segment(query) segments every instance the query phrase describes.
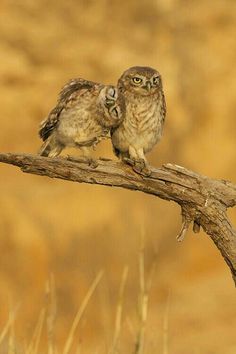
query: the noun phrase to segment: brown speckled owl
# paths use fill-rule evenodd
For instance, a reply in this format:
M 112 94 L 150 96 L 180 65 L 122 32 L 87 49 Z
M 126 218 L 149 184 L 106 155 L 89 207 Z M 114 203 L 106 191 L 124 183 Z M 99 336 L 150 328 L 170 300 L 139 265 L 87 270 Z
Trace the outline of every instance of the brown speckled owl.
M 89 147 L 95 147 L 100 140 L 109 136 L 111 127 L 115 127 L 122 122 L 124 107 L 124 101 L 122 97 L 118 95 L 118 91 L 116 87 L 112 86 L 107 86 L 78 78 L 72 80 L 65 85 L 59 95 L 58 103 L 54 109 L 50 112 L 48 117 L 41 123 L 39 133 L 40 136 L 44 142 L 39 152 L 40 155 L 45 156 L 54 157 L 58 156 L 65 147 L 77 147 L 81 149 L 85 157 L 89 157 Z
M 112 142 L 115 154 L 123 160 L 133 164 L 136 171 L 149 174 L 148 164 L 145 155 L 147 152 L 151 151 L 155 144 L 161 139 L 166 112 L 165 100 L 162 85 L 162 81 L 159 72 L 152 68 L 148 67 L 137 67 L 130 68 L 124 72 L 118 81 L 118 90 L 124 97 L 126 109 L 124 120 L 118 127 L 112 130 Z

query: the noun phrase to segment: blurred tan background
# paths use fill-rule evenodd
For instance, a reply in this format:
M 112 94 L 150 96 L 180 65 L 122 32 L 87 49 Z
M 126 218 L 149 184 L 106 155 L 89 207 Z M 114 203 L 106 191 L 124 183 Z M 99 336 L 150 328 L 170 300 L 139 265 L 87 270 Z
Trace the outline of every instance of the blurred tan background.
M 24 347 L 31 339 L 39 314 L 45 303 L 45 285 L 51 273 L 55 277 L 57 301 L 55 340 L 59 353 L 66 339 L 75 314 L 96 274 L 103 268 L 105 273 L 87 308 L 76 334 L 74 350 L 79 343 L 83 353 L 107 353 L 112 340 L 117 302 L 122 273 L 125 265 L 130 267 L 124 298 L 124 313 L 120 338 L 120 353 L 133 353 L 135 336 L 138 326 L 137 308 L 139 287 L 138 261 L 141 233 L 145 233 L 145 258 L 147 275 L 155 258 L 156 269 L 150 293 L 146 333 L 146 353 L 163 353 L 163 329 L 168 293 L 170 293 L 168 321 L 168 338 L 169 354 L 236 354 L 236 303 L 235 290 L 229 271 L 211 240 L 202 232 L 196 236 L 189 232 L 184 242 L 178 245 L 175 238 L 181 226 L 180 210 L 176 205 L 139 193 L 119 189 L 77 184 L 24 174 L 13 167 L 0 165 L 0 211 L 0 334 L 6 323 L 10 309 L 17 308 L 15 330 L 16 353 L 24 353 Z M 235 155 L 236 109 L 236 2 L 232 0 L 189 0 L 148 0 L 144 1 L 72 0 L 1 0 L 0 7 L 0 98 L 1 112 L 0 151 L 36 153 L 41 143 L 37 135 L 39 124 L 56 102 L 58 92 L 68 79 L 78 77 L 115 84 L 122 71 L 133 65 L 147 65 L 158 69 L 163 77 L 168 113 L 163 140 L 148 157 L 154 166 L 169 162 L 178 164 L 208 176 L 236 181 Z M 110 143 L 100 144 L 97 154 L 113 158 Z M 47 353 L 47 331 L 44 325 L 39 353 Z M 236 210 L 232 210 L 229 215 L 236 225 Z M 0 353 L 6 353 L 6 340 L 0 348 Z M 76 155 L 78 151 L 69 151 Z

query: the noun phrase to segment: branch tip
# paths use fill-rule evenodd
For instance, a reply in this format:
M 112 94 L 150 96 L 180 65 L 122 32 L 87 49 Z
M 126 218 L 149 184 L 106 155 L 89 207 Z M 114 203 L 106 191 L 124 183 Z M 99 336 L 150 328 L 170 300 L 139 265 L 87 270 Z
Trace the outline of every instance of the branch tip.
M 176 238 L 178 242 L 182 242 L 184 239 L 187 231 L 190 225 L 192 220 L 191 219 L 190 217 L 186 215 L 185 210 L 184 212 L 182 208 L 182 226 L 180 231 Z

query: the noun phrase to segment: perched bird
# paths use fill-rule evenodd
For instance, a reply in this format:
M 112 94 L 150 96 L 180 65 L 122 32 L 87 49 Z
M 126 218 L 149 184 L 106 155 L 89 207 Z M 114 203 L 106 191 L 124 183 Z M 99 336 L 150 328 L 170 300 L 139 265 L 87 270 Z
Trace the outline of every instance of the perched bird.
M 118 81 L 118 92 L 124 96 L 126 110 L 124 118 L 120 125 L 112 129 L 112 142 L 114 151 L 117 156 L 123 160 L 132 164 L 137 172 L 143 172 L 145 175 L 150 173 L 145 155 L 147 152 L 151 151 L 154 146 L 161 138 L 163 130 L 163 126 L 165 121 L 166 109 L 165 99 L 162 86 L 162 80 L 158 71 L 149 67 L 141 67 L 137 66 L 130 68 L 124 72 Z
M 113 86 L 96 83 L 79 78 L 70 81 L 63 87 L 56 106 L 49 114 L 47 118 L 40 124 L 39 134 L 44 142 L 39 152 L 40 155 L 45 156 L 54 157 L 58 156 L 65 147 L 77 147 L 81 149 L 84 157 L 89 159 L 90 151 L 89 147 L 95 147 L 98 142 L 104 138 L 109 137 L 111 127 L 116 127 L 122 120 L 124 109 L 124 101 L 122 96 L 118 94 L 117 88 Z

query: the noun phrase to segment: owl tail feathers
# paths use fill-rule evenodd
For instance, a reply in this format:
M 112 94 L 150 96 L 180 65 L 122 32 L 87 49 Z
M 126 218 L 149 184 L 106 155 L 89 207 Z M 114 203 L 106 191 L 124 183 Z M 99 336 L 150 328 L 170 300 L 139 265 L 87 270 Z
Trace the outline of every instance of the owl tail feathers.
M 48 140 L 46 140 L 41 147 L 38 153 L 40 156 L 49 157 L 55 157 L 59 155 L 63 149 L 63 146 L 58 144 L 56 144 L 56 145 L 51 142 L 50 139 Z

